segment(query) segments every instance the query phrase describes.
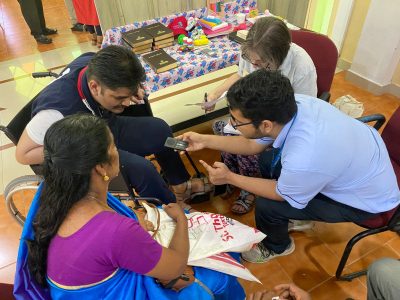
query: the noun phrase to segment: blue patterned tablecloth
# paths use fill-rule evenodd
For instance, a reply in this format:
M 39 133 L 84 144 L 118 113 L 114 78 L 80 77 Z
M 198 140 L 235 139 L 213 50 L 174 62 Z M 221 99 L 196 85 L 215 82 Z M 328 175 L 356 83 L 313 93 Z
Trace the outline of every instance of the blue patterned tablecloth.
M 145 69 L 147 77 L 146 84 L 145 83 L 147 92 L 154 92 L 169 86 L 204 75 L 208 73 L 228 67 L 239 63 L 239 57 L 240 45 L 235 42 L 230 41 L 226 36 L 221 36 L 210 39 L 209 48 L 214 49 L 219 53 L 218 57 L 210 57 L 198 51 L 188 52 L 182 53 L 178 52 L 179 45 L 175 45 L 164 49 L 168 54 L 178 61 L 178 67 L 163 73 L 156 73 L 139 56 Z M 167 26 L 172 20 L 178 16 L 192 17 L 201 18 L 207 15 L 207 8 L 199 9 L 150 20 L 113 28 L 106 31 L 102 46 L 103 47 L 110 45 L 122 45 L 121 37 L 121 33 L 157 22 L 160 22 Z M 237 0 L 224 4 L 224 11 L 225 19 L 229 22 L 234 22 L 233 17 L 235 14 L 243 11 L 245 7 L 255 8 L 258 1 L 252 0 Z

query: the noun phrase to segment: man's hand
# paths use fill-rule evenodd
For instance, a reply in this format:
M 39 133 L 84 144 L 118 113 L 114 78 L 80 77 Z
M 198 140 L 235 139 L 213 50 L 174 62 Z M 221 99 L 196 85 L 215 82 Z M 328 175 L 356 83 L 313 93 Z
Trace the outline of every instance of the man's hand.
M 214 162 L 213 166 L 208 165 L 207 163 L 202 160 L 200 160 L 200 162 L 204 167 L 207 171 L 209 175 L 209 181 L 215 185 L 220 185 L 228 183 L 230 175 L 233 174 L 224 163 L 220 162 Z
M 260 292 L 253 293 L 246 297 L 247 300 L 270 300 L 274 297 L 274 293 L 273 293 L 269 291 L 258 291 Z
M 299 288 L 299 287 L 292 283 L 288 284 L 282 284 L 275 287 L 274 288 L 275 292 L 279 295 L 279 299 L 286 300 L 311 300 L 311 296 L 305 291 Z
M 142 85 L 140 85 L 136 94 L 137 95 L 132 95 L 131 100 L 133 102 L 136 104 L 142 104 L 145 96 L 145 91 Z
M 188 146 L 186 149 L 186 151 L 197 151 L 206 148 L 205 141 L 205 135 L 200 134 L 193 132 L 187 132 L 175 138 L 188 142 Z

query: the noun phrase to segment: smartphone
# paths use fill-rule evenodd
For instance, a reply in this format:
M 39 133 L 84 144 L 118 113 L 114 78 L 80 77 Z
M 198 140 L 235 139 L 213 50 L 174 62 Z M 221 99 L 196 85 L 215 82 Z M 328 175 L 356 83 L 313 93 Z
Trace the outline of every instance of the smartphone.
M 185 151 L 188 146 L 189 146 L 188 142 L 174 138 L 168 137 L 167 138 L 165 142 L 164 146 L 167 147 L 182 151 Z

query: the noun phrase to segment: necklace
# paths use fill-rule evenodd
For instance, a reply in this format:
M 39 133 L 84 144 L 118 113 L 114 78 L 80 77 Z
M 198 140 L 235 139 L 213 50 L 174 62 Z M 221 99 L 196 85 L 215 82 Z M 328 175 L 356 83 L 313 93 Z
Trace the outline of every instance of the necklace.
M 88 194 L 85 196 L 90 199 L 93 199 L 94 200 L 104 208 L 107 210 L 112 210 L 109 206 L 102 201 L 100 200 L 96 197 L 92 195 Z

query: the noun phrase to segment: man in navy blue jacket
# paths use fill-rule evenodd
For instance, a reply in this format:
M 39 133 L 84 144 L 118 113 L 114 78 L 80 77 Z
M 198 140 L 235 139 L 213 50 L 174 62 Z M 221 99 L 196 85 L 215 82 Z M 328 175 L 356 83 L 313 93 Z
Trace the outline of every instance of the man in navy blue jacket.
M 136 117 L 118 116 L 125 108 L 134 103 L 141 104 L 145 95 L 141 84 L 145 79 L 145 72 L 140 62 L 134 53 L 126 48 L 119 46 L 109 46 L 96 53 L 85 53 L 71 62 L 57 79 L 43 89 L 33 104 L 32 111 L 32 118 L 25 129 L 17 145 L 16 154 L 17 160 L 23 164 L 40 164 L 43 160 L 43 138 L 50 125 L 68 115 L 79 113 L 90 113 L 107 120 L 114 137 L 119 152 L 121 165 L 124 165 L 128 179 L 138 194 L 145 197 L 157 197 L 166 203 L 178 201 L 183 205 L 184 201 L 190 199 L 193 194 L 197 195 L 208 192 L 212 189 L 212 185 L 208 183 L 207 179 L 191 179 L 178 153 L 163 146 L 166 138 L 172 136 L 172 131 L 165 121 L 151 116 L 143 117 Z M 150 154 L 154 154 L 174 192 L 172 193 L 151 162 L 143 157 Z

